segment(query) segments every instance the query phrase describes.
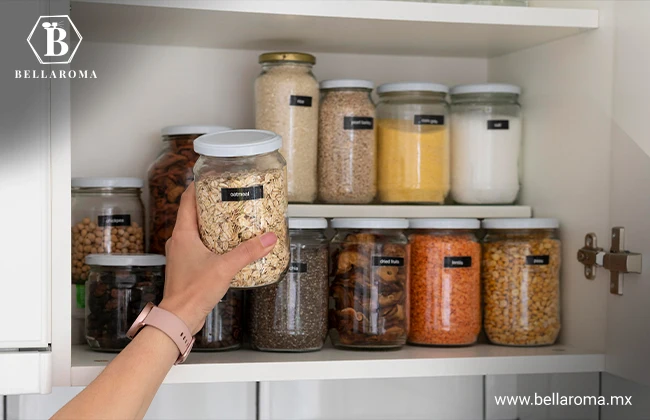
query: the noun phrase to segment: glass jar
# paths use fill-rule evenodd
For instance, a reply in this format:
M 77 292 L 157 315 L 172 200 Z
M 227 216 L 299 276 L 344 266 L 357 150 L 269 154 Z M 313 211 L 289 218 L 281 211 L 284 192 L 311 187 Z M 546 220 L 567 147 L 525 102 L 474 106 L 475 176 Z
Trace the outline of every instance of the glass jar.
M 231 130 L 227 127 L 202 125 L 194 126 L 171 126 L 163 128 L 161 132 L 164 146 L 163 151 L 151 165 L 148 169 L 150 213 L 149 227 L 150 225 L 148 250 L 152 253 L 166 255 L 165 244 L 172 234 L 182 194 L 194 178 L 192 170 L 198 156 L 193 149 L 193 140 L 203 134 Z
M 218 351 L 238 349 L 241 345 L 243 336 L 244 299 L 243 290 L 230 289 L 224 296 L 217 305 L 208 315 L 202 328 L 195 336 L 195 343 L 192 350 L 200 351 Z
M 448 346 L 469 345 L 476 343 L 481 327 L 481 290 L 480 283 L 481 246 L 474 232 L 481 226 L 477 219 L 413 219 L 408 222 L 411 230 L 409 237 L 410 251 L 409 292 L 409 342 L 415 344 Z
M 558 235 L 559 222 L 555 219 L 488 219 L 483 222 L 483 228 L 488 230 L 483 242 L 482 277 L 484 292 L 484 326 L 487 336 L 492 343 L 497 344 L 517 346 L 529 346 L 552 345 L 556 341 L 561 327 L 560 320 L 560 283 L 561 245 Z
M 418 203 L 443 204 L 449 191 L 449 141 L 448 106 L 445 99 L 449 88 L 442 85 L 430 83 L 391 83 L 382 85 L 378 88 L 379 102 L 377 107 L 378 175 L 378 197 L 380 202 L 395 203 Z
M 519 166 L 522 137 L 522 120 L 521 109 L 518 100 L 521 90 L 518 86 L 498 84 L 484 84 L 459 86 L 453 88 L 451 92 L 452 109 L 451 120 L 452 146 L 451 179 L 453 201 L 463 204 L 510 204 L 515 202 L 520 188 L 519 176 L 520 170 Z
M 333 219 L 331 226 L 337 230 L 331 242 L 330 249 L 332 265 L 331 270 L 330 296 L 331 304 L 331 336 L 333 344 L 338 347 L 378 349 L 398 348 L 404 345 L 407 337 L 408 313 L 407 303 L 408 283 L 407 272 L 408 264 L 407 239 L 403 232 L 408 226 L 407 219 Z
M 288 272 L 284 280 L 274 285 L 253 290 L 250 295 L 250 326 L 251 344 L 254 349 L 265 351 L 275 351 L 296 352 L 313 351 L 321 349 L 327 336 L 329 287 L 328 286 L 328 243 L 323 232 L 327 227 L 327 220 L 320 218 L 289 218 L 289 224 L 291 243 L 291 260 Z
M 157 305 L 162 300 L 164 285 L 165 257 L 160 255 L 148 254 L 130 255 L 112 255 L 90 254 L 85 261 L 91 268 L 86 287 L 86 320 L 85 333 L 87 342 L 91 349 L 101 351 L 120 351 L 130 342 L 126 333 L 147 303 L 152 302 Z
M 72 267 L 72 283 L 82 284 L 87 280 L 90 267 L 84 262 L 86 256 L 90 254 L 113 253 L 144 253 L 144 206 L 140 196 L 143 185 L 143 180 L 135 178 L 73 178 L 71 183 L 72 187 L 72 201 L 71 205 L 72 221 L 72 241 L 71 245 Z
M 283 141 L 281 152 L 287 163 L 288 198 L 290 202 L 311 203 L 315 201 L 317 195 L 318 113 L 318 103 L 319 87 L 312 70 L 316 58 L 310 54 L 298 53 L 278 52 L 261 54 L 258 61 L 262 64 L 262 71 L 255 82 L 255 102 L 256 128 L 274 132 L 281 136 Z
M 276 133 L 259 130 L 233 130 L 203 135 L 194 141 L 194 150 L 201 155 L 194 167 L 199 232 L 202 240 L 208 249 L 218 254 L 228 253 L 242 242 L 267 232 L 274 232 L 278 238 L 273 250 L 266 256 L 250 264 L 236 274 L 231 283 L 233 288 L 248 288 L 264 286 L 280 281 L 286 273 L 290 258 L 287 222 L 287 200 L 286 163 L 278 151 L 283 141 Z
M 318 181 L 319 200 L 326 203 L 353 204 L 366 204 L 372 202 L 376 194 L 376 154 L 375 107 L 371 97 L 373 83 L 369 81 L 344 79 L 345 80 L 330 80 L 321 82 L 321 96 L 319 126 Z

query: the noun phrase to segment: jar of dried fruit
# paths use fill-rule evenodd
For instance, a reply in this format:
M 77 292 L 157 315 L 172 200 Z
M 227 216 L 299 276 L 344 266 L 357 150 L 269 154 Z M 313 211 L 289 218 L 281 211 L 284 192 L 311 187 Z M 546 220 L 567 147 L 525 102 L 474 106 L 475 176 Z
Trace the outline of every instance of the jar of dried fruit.
M 152 253 L 165 255 L 165 243 L 171 236 L 176 220 L 181 195 L 194 178 L 192 170 L 198 156 L 193 149 L 193 140 L 203 134 L 230 130 L 230 128 L 220 126 L 200 125 L 165 126 L 161 132 L 164 146 L 162 152 L 149 168 L 148 173 L 150 205 L 150 225 L 148 250 Z
M 260 130 L 233 130 L 203 135 L 194 141 L 194 150 L 201 155 L 194 167 L 199 233 L 206 247 L 217 254 L 223 254 L 233 249 L 242 242 L 267 232 L 274 232 L 278 238 L 276 245 L 268 255 L 250 264 L 236 274 L 231 284 L 233 288 L 248 288 L 264 286 L 280 281 L 286 273 L 290 258 L 287 222 L 287 200 L 286 163 L 278 151 L 282 143 L 281 137 L 272 132 Z
M 91 268 L 86 287 L 86 340 L 91 349 L 101 351 L 120 351 L 130 342 L 126 333 L 148 302 L 159 304 L 163 296 L 165 264 L 165 256 L 150 254 L 130 255 L 112 255 L 90 254 L 85 261 Z
M 560 330 L 560 281 L 561 245 L 558 235 L 559 222 L 555 219 L 486 219 L 482 224 L 487 233 L 483 241 L 482 278 L 484 293 L 484 327 L 489 340 L 495 344 L 520 346 L 554 345 Z
M 317 198 L 317 157 L 319 90 L 318 82 L 312 72 L 312 68 L 316 61 L 314 55 L 292 52 L 274 52 L 260 55 L 259 61 L 262 65 L 262 71 L 255 82 L 255 102 L 256 128 L 271 131 L 280 135 L 284 141 L 280 152 L 287 162 L 288 198 L 290 202 L 311 203 Z
M 275 351 L 298 352 L 319 350 L 323 345 L 327 335 L 328 319 L 328 243 L 324 234 L 327 224 L 326 218 L 289 218 L 289 224 L 291 243 L 291 260 L 288 272 L 284 280 L 274 285 L 253 290 L 250 295 L 250 326 L 251 344 L 255 349 L 265 351 Z
M 224 296 L 216 306 L 208 315 L 202 328 L 195 336 L 195 342 L 192 350 L 201 351 L 211 351 L 234 350 L 241 346 L 243 336 L 244 296 L 244 292 L 241 290 L 230 289 Z
M 388 348 L 399 348 L 405 344 L 407 337 L 407 303 L 408 283 L 407 272 L 408 264 L 407 239 L 403 232 L 408 226 L 407 219 L 360 219 L 333 219 L 331 226 L 337 230 L 330 246 L 332 264 L 331 268 L 330 301 L 331 338 L 334 345 L 341 347 L 377 349 Z
M 451 346 L 458 345 L 470 345 L 475 343 L 481 328 L 480 283 L 481 246 L 474 232 L 481 226 L 477 219 L 410 219 L 409 224 L 411 231 L 409 238 L 410 249 L 409 296 L 409 342 L 415 344 Z

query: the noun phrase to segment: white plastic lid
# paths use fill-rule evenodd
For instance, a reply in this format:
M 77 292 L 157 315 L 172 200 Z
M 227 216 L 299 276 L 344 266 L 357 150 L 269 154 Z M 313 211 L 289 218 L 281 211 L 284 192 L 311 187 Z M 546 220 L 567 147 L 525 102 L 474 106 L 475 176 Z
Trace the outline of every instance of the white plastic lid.
M 289 218 L 288 224 L 290 229 L 327 229 L 327 220 L 324 218 Z
M 260 130 L 250 130 L 233 130 L 207 134 L 201 136 L 194 140 L 194 151 L 202 155 L 214 157 L 229 157 L 250 156 L 268 153 L 279 149 L 282 145 L 282 140 L 280 136 L 270 131 Z
M 162 136 L 184 135 L 199 134 L 204 134 L 232 130 L 232 128 L 223 126 L 213 125 L 176 125 L 164 127 L 161 131 Z
M 333 80 L 326 80 L 320 82 L 320 89 L 350 88 L 374 89 L 374 83 L 370 81 L 365 80 L 353 79 L 337 79 Z
M 74 188 L 142 188 L 144 185 L 144 181 L 138 178 L 120 177 L 79 177 L 77 178 L 72 178 L 71 185 Z
M 480 229 L 480 221 L 477 219 L 409 219 L 409 227 L 412 229 Z
M 463 94 L 480 93 L 508 93 L 520 95 L 521 93 L 521 88 L 519 86 L 508 84 L 504 84 L 494 83 L 492 84 L 477 84 L 461 85 L 453 87 L 450 91 L 451 95 Z
M 153 254 L 90 254 L 85 257 L 85 264 L 93 266 L 164 266 L 166 263 L 166 259 L 163 255 Z
M 552 218 L 513 218 L 511 219 L 485 219 L 482 223 L 482 227 L 486 229 L 554 229 L 559 228 L 559 220 Z
M 392 218 L 337 218 L 332 220 L 331 223 L 332 228 L 351 228 L 374 229 L 404 229 L 408 228 L 408 219 Z
M 380 85 L 377 89 L 377 93 L 380 94 L 392 92 L 423 91 L 430 92 L 445 93 L 445 94 L 449 92 L 449 87 L 445 85 L 433 83 L 421 82 L 400 82 L 398 83 L 389 83 Z

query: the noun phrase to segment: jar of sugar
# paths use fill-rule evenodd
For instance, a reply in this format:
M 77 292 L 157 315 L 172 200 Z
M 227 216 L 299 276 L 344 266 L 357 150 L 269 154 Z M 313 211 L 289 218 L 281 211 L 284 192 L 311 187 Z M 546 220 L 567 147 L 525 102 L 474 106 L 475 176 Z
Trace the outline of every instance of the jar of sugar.
M 455 202 L 462 204 L 510 204 L 515 202 L 520 188 L 520 154 L 522 138 L 522 118 L 521 107 L 518 101 L 521 90 L 518 86 L 503 84 L 478 84 L 456 86 L 451 91 L 451 193 Z

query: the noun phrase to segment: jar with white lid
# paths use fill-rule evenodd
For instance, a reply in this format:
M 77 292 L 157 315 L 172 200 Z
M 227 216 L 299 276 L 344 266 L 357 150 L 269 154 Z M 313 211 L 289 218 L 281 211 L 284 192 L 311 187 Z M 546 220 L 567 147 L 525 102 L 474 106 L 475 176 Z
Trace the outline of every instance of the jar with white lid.
M 408 246 L 404 230 L 409 227 L 407 219 L 379 218 L 343 218 L 332 220 L 331 227 L 337 230 L 330 244 L 331 265 L 330 301 L 331 315 L 330 335 L 334 345 L 340 347 L 376 349 L 399 348 L 405 344 L 407 338 L 408 316 L 407 304 L 408 300 Z
M 259 55 L 259 62 L 262 66 L 262 71 L 255 81 L 255 128 L 274 132 L 282 137 L 283 143 L 280 151 L 287 163 L 288 201 L 299 203 L 313 203 L 317 195 L 317 177 L 319 86 L 312 69 L 317 60 L 310 54 L 294 52 L 271 52 Z
M 182 193 L 194 179 L 192 169 L 199 156 L 193 149 L 193 140 L 204 134 L 229 130 L 231 128 L 214 125 L 177 125 L 165 127 L 161 130 L 163 149 L 161 153 L 151 165 L 148 170 L 149 205 L 149 227 L 148 252 L 162 255 L 166 253 L 165 246 L 166 242 L 171 236 L 174 227 Z
M 246 266 L 232 279 L 231 288 L 252 288 L 276 283 L 282 279 L 287 270 L 290 258 L 287 222 L 287 200 L 286 163 L 279 152 L 282 142 L 281 137 L 272 132 L 260 130 L 233 130 L 203 135 L 194 141 L 194 149 L 200 156 L 194 167 L 199 232 L 202 240 L 208 249 L 218 254 L 227 253 L 246 240 L 268 232 L 274 232 L 278 239 L 272 251 L 266 256 Z
M 111 255 L 91 254 L 86 257 L 85 262 L 91 268 L 86 287 L 86 340 L 91 349 L 101 351 L 120 351 L 130 342 L 126 333 L 147 303 L 159 304 L 163 297 L 165 266 L 165 256 L 151 254 L 135 254 Z
M 377 107 L 378 187 L 378 200 L 387 203 L 418 203 L 443 204 L 450 188 L 449 173 L 449 135 L 448 106 L 446 100 L 448 87 L 441 84 L 408 82 L 384 84 L 378 87 L 379 101 Z
M 319 126 L 318 182 L 319 200 L 326 203 L 351 204 L 366 204 L 372 202 L 376 194 L 376 165 L 377 161 L 376 150 L 375 107 L 371 95 L 374 84 L 367 80 L 339 79 L 320 82 L 321 96 Z
M 451 90 L 451 131 L 452 135 L 451 170 L 451 190 L 453 201 L 462 204 L 510 204 L 516 201 L 520 187 L 520 158 L 522 138 L 522 116 L 521 107 L 518 100 L 522 90 L 517 86 L 504 84 L 458 85 Z
M 485 219 L 481 225 L 487 231 L 483 241 L 482 274 L 484 314 L 484 326 L 488 339 L 495 344 L 518 346 L 537 346 L 554 344 L 560 331 L 560 286 L 561 244 L 558 233 L 559 223 L 557 219 Z

